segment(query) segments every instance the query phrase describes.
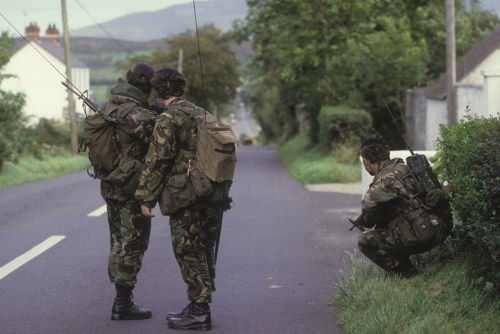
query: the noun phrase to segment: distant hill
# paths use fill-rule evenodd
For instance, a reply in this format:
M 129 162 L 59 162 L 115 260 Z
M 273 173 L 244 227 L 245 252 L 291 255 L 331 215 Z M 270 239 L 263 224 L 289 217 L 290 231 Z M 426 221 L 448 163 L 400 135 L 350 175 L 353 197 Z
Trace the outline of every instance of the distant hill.
M 101 25 L 111 32 L 114 37 L 121 40 L 138 41 L 143 41 L 160 39 L 183 32 L 188 29 L 194 30 L 194 17 L 192 3 L 187 3 L 168 7 L 162 10 L 134 13 L 102 23 Z M 235 19 L 243 18 L 247 13 L 247 6 L 245 0 L 211 0 L 209 1 L 198 1 L 196 6 L 199 26 L 212 23 L 221 30 L 226 31 L 230 30 Z M 108 37 L 96 24 L 71 31 L 71 36 L 102 37 Z

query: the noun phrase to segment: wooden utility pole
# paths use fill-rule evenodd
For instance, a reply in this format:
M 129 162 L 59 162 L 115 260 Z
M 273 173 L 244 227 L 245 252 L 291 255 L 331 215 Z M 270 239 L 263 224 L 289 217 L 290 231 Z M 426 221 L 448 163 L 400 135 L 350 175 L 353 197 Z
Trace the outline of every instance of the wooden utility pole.
M 455 32 L 455 0 L 446 0 L 446 30 L 447 34 L 446 45 L 446 57 L 447 79 L 447 112 L 448 124 L 454 124 L 457 120 L 457 114 L 455 109 L 456 103 L 455 89 L 456 81 L 456 55 Z
M 66 68 L 66 72 L 67 84 L 71 86 L 72 79 L 71 54 L 69 32 L 67 15 L 67 11 L 66 0 L 61 0 L 62 18 L 63 25 L 64 43 L 65 64 Z M 68 90 L 68 111 L 69 115 L 70 131 L 71 145 L 73 154 L 78 154 L 78 145 L 76 129 L 76 122 L 75 101 L 72 93 Z
M 178 72 L 182 73 L 183 71 L 183 66 L 184 56 L 183 49 L 181 48 L 179 49 L 178 64 Z

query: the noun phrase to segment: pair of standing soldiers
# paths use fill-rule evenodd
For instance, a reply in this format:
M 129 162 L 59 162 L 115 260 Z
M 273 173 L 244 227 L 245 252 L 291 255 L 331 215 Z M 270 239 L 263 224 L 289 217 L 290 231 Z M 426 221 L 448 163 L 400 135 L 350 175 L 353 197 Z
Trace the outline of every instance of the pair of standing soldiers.
M 116 140 L 121 152 L 118 168 L 102 178 L 101 193 L 107 204 L 111 246 L 107 273 L 117 289 L 112 311 L 112 320 L 137 319 L 151 318 L 151 312 L 136 305 L 132 300 L 132 294 L 148 243 L 151 226 L 152 209 L 158 201 L 165 183 L 170 176 L 189 173 L 190 159 L 196 156 L 197 123 L 191 121 L 198 109 L 194 104 L 182 99 L 186 85 L 186 78 L 177 71 L 165 68 L 156 72 L 149 64 L 139 63 L 127 72 L 126 81 L 119 79 L 117 85 L 111 89 L 109 100 L 104 107 L 104 114 L 121 120 L 116 132 Z M 174 253 L 186 285 L 190 302 L 180 313 L 170 313 L 167 317 L 169 327 L 177 329 L 211 329 L 210 306 L 211 294 L 214 289 L 215 269 L 214 248 L 222 217 L 222 205 L 207 204 L 202 200 L 196 200 L 193 204 L 170 214 L 170 226 Z M 152 111 L 147 100 L 153 88 L 159 97 L 157 108 L 161 111 L 159 115 Z

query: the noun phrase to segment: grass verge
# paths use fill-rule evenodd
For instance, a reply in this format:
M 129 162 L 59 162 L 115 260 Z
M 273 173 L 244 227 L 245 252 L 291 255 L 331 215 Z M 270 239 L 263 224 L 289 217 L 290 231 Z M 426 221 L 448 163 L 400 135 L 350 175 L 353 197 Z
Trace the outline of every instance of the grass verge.
M 279 154 L 285 166 L 291 175 L 302 183 L 347 183 L 360 182 L 361 176 L 357 154 L 346 147 L 340 146 L 331 153 L 326 153 L 317 148 L 311 148 L 310 142 L 307 134 L 303 133 L 280 145 L 278 149 Z
M 6 161 L 0 174 L 0 188 L 33 181 L 50 178 L 81 170 L 88 166 L 89 162 L 86 155 L 81 155 L 75 156 L 68 154 L 63 155 L 48 156 L 41 160 L 31 157 L 22 157 L 17 164 Z
M 339 285 L 339 291 L 333 304 L 340 310 L 339 322 L 346 333 L 407 333 L 411 334 L 438 333 L 500 333 L 500 301 L 490 296 L 483 282 L 474 273 L 474 258 L 452 260 L 444 264 L 437 261 L 424 268 L 422 273 L 416 277 L 404 280 L 382 272 L 366 260 L 352 257 L 353 265 Z

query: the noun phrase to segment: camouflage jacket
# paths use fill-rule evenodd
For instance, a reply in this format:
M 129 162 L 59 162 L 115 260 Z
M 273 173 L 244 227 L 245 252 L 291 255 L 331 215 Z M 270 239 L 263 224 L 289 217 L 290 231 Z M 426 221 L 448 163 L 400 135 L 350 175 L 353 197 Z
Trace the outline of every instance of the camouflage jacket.
M 108 110 L 117 109 L 109 115 L 112 117 L 125 108 L 133 108 L 121 121 L 116 131 L 118 142 L 121 152 L 121 159 L 118 168 L 109 174 L 101 183 L 101 192 L 104 198 L 108 202 L 123 202 L 132 198 L 138 182 L 138 175 L 136 180 L 131 180 L 135 174 L 139 174 L 143 167 L 143 161 L 147 152 L 149 144 L 153 131 L 156 114 L 148 109 L 149 105 L 146 96 L 137 88 L 127 83 L 123 79 L 119 79 L 116 86 L 110 90 L 110 96 L 108 101 L 104 106 L 104 110 L 111 108 Z
M 389 223 L 400 215 L 409 214 L 419 207 L 419 199 L 413 195 L 418 193 L 416 186 L 416 181 L 412 178 L 408 168 L 404 163 L 402 159 L 397 158 L 392 160 L 383 161 L 380 165 L 380 170 L 374 178 L 362 201 L 362 215 L 357 219 L 357 223 L 366 227 L 386 227 Z
M 136 199 L 142 204 L 152 207 L 156 204 L 166 180 L 172 175 L 187 174 L 191 161 L 195 159 L 197 135 L 197 124 L 192 115 L 198 115 L 202 109 L 191 103 L 185 100 L 179 98 L 175 100 L 157 117 L 151 142 L 145 160 L 145 168 L 141 176 L 139 186 L 135 194 Z

